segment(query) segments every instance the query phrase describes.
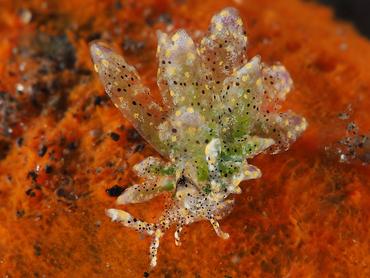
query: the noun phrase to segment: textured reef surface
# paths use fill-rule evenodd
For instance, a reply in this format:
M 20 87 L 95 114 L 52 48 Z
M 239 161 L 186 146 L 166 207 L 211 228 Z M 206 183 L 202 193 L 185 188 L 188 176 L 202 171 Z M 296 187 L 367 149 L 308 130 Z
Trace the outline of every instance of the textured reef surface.
M 362 133 L 358 125 L 352 119 L 353 112 L 350 104 L 345 111 L 338 114 L 338 119 L 342 122 L 341 125 L 343 125 L 344 135 L 334 143 L 332 145 L 325 147 L 329 155 L 337 155 L 340 162 L 345 163 L 360 163 L 363 165 L 368 165 L 370 162 L 370 134 L 366 134 Z
M 279 64 L 268 66 L 261 62 L 260 56 L 246 59 L 247 37 L 242 21 L 235 8 L 226 8 L 212 17 L 209 32 L 197 45 L 184 30 L 175 31 L 171 36 L 159 31 L 157 55 L 159 62 L 157 78 L 162 98 L 161 104 L 155 101 L 147 88 L 142 84 L 136 70 L 121 57 L 102 43 L 96 42 L 91 44 L 90 50 L 94 61 L 94 68 L 98 72 L 107 93 L 115 104 L 140 132 L 169 162 L 150 156 L 134 166 L 135 173 L 143 179 L 143 184 L 133 185 L 118 197 L 117 204 L 126 204 L 144 202 L 168 191 L 173 197 L 171 202 L 158 222 L 154 224 L 144 222 L 121 210 L 110 209 L 106 212 L 113 220 L 154 237 L 150 247 L 151 267 L 156 266 L 159 242 L 164 232 L 173 224 L 177 225 L 175 236 L 176 245 L 180 245 L 180 234 L 184 226 L 200 220 L 209 220 L 219 238 L 228 239 L 229 235 L 221 230 L 218 220 L 229 214 L 234 202 L 228 195 L 241 193 L 240 182 L 261 177 L 261 171 L 246 161 L 263 152 L 277 153 L 288 148 L 307 127 L 306 120 L 292 112 L 280 112 L 280 104 L 292 88 L 293 82 L 285 67 Z
M 92 0 L 48 1 L 42 0 L 14 1 L 1 1 L 0 20 L 0 277 L 165 277 L 370 277 L 370 175 L 368 157 L 370 121 L 370 43 L 347 24 L 334 19 L 331 11 L 310 1 L 242 0 Z M 116 197 L 148 182 L 135 173 L 136 166 L 150 156 L 172 164 L 164 144 L 163 149 L 144 135 L 138 124 L 122 115 L 105 92 L 91 61 L 89 41 L 102 40 L 113 49 L 130 65 L 134 65 L 140 77 L 134 84 L 148 87 L 155 103 L 162 107 L 161 116 L 179 109 L 171 108 L 163 101 L 157 82 L 158 63 L 163 75 L 168 59 L 156 60 L 157 29 L 169 43 L 177 30 L 184 29 L 198 48 L 213 16 L 230 5 L 236 8 L 244 22 L 248 37 L 247 64 L 258 54 L 265 65 L 274 65 L 278 60 L 287 69 L 295 86 L 284 102 L 273 101 L 282 108 L 277 111 L 271 110 L 270 115 L 291 110 L 305 117 L 309 125 L 300 138 L 285 151 L 271 156 L 272 148 L 246 161 L 261 170 L 264 177 L 239 183 L 242 194 L 230 194 L 227 199 L 234 200 L 233 209 L 219 222 L 223 232 L 230 235 L 228 240 L 219 240 L 208 221 L 199 221 L 181 230 L 181 249 L 172 241 L 177 222 L 162 235 L 156 267 L 149 272 L 147 251 L 152 238 L 112 222 L 106 215 L 106 209 L 116 207 L 147 223 L 157 223 L 160 216 L 173 205 L 174 196 L 168 191 L 142 203 L 116 205 Z M 254 136 L 276 140 L 275 147 L 284 148 L 273 136 L 262 136 L 262 131 Z M 340 113 L 349 105 L 353 108 L 350 117 Z M 177 135 L 188 130 L 182 128 L 169 135 Z M 146 110 L 149 102 L 139 98 Z M 197 102 L 193 102 L 194 115 L 197 109 Z M 189 73 L 199 70 L 193 67 Z

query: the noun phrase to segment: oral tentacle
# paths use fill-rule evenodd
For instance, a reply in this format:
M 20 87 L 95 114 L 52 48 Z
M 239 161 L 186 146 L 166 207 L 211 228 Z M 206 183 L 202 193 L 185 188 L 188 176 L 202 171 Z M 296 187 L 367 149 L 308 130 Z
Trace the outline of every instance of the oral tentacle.
M 163 235 L 163 233 L 161 229 L 156 229 L 154 235 L 154 237 L 151 243 L 150 248 L 150 264 L 151 268 L 154 268 L 157 264 L 157 256 L 158 250 L 160 243 L 160 239 Z
M 176 230 L 174 234 L 175 241 L 175 245 L 177 246 L 181 246 L 181 240 L 180 236 L 183 228 L 183 224 L 178 224 Z
M 155 230 L 156 226 L 155 224 L 145 222 L 133 217 L 133 216 L 125 211 L 116 209 L 108 209 L 106 212 L 107 216 L 111 218 L 111 220 L 115 222 L 119 222 L 126 227 L 130 228 L 149 235 L 153 235 Z
M 218 222 L 218 221 L 213 218 L 210 218 L 209 220 L 213 228 L 217 235 L 218 236 L 223 239 L 228 239 L 230 237 L 228 233 L 222 231 L 220 226 Z

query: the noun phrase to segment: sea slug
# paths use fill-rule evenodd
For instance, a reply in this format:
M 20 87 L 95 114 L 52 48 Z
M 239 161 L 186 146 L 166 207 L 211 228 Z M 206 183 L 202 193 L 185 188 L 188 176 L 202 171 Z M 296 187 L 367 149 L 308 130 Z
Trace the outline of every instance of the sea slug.
M 279 64 L 269 66 L 263 63 L 259 55 L 247 60 L 246 53 L 248 40 L 240 17 L 235 9 L 227 8 L 213 16 L 208 33 L 200 42 L 196 42 L 182 29 L 170 35 L 158 31 L 158 44 L 157 55 L 159 62 L 157 80 L 162 100 L 157 102 L 151 95 L 150 91 L 141 82 L 137 71 L 103 42 L 92 42 L 90 47 L 95 69 L 98 73 L 107 93 L 115 105 L 143 136 L 165 159 L 148 157 L 133 168 L 142 180 L 142 184 L 132 185 L 118 197 L 117 204 L 124 204 L 144 202 L 160 194 L 171 192 L 172 204 L 163 214 L 157 223 L 147 223 L 135 218 L 125 211 L 114 209 L 108 209 L 107 214 L 111 219 L 140 232 L 153 236 L 150 248 L 150 264 L 153 268 L 157 263 L 157 252 L 161 236 L 171 225 L 176 224 L 175 241 L 176 245 L 180 245 L 180 234 L 184 226 L 197 221 L 208 220 L 219 237 L 226 239 L 230 236 L 221 230 L 218 220 L 229 214 L 233 205 L 231 194 L 241 194 L 240 182 L 261 177 L 261 171 L 247 161 L 263 151 L 274 154 L 288 149 L 291 143 L 295 141 L 308 126 L 304 118 L 290 111 L 280 112 L 280 103 L 284 101 L 293 84 L 291 77 L 283 65 Z

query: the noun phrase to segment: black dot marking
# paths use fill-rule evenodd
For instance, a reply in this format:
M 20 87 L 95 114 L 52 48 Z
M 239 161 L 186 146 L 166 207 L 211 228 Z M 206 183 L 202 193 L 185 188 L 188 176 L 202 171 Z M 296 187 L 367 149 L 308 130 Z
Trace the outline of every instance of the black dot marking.
M 120 135 L 114 132 L 111 132 L 110 136 L 112 140 L 117 142 L 118 140 L 119 142 L 120 136 Z

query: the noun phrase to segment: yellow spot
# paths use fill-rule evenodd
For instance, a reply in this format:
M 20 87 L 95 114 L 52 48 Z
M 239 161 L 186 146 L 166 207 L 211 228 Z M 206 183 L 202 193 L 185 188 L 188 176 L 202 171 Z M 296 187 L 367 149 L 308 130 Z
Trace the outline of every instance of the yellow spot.
M 169 58 L 171 54 L 171 52 L 168 48 L 165 52 L 166 59 L 167 58 Z
M 137 119 L 139 118 L 139 114 L 138 113 L 134 113 L 134 118 Z
M 236 194 L 240 194 L 242 191 L 240 187 L 238 186 L 237 185 L 234 189 L 234 191 Z
M 238 186 L 238 184 L 242 181 L 242 177 L 237 177 L 232 180 L 234 181 L 232 181 L 234 186 Z
M 217 31 L 221 31 L 223 28 L 222 24 L 218 22 L 216 24 L 216 29 Z
M 101 56 L 102 55 L 102 51 L 100 49 L 96 48 L 95 53 L 97 56 Z
M 189 133 L 194 134 L 196 134 L 194 133 L 198 130 L 197 129 L 193 127 L 189 127 L 188 129 Z
M 172 38 L 172 39 L 175 43 L 179 38 L 180 37 L 178 33 L 177 33 L 173 35 Z
M 243 75 L 242 77 L 242 81 L 246 82 L 247 80 L 248 82 L 249 76 L 247 75 Z
M 305 122 L 300 123 L 302 124 L 296 126 L 295 129 L 295 130 L 299 132 L 300 131 L 306 128 L 306 126 Z
M 106 59 L 104 59 L 103 58 L 102 63 L 105 67 L 108 67 L 109 63 Z
M 262 80 L 259 78 L 256 82 L 257 87 L 258 86 L 261 86 L 262 84 Z
M 230 45 L 229 45 L 225 48 L 227 52 L 233 52 L 234 50 L 234 48 Z
M 248 170 L 244 172 L 245 176 L 249 178 L 250 179 L 255 179 L 259 177 L 260 175 L 259 171 L 248 171 Z
M 176 142 L 177 141 L 177 137 L 176 136 L 172 136 L 171 139 L 172 142 Z
M 162 236 L 163 232 L 161 230 L 157 229 L 155 233 L 155 236 L 158 237 Z
M 187 110 L 188 113 L 194 113 L 194 109 L 192 107 L 188 107 Z
M 175 74 L 176 70 L 176 68 L 172 66 L 170 67 L 169 67 L 167 71 L 168 71 L 168 74 L 172 76 L 173 75 Z
M 228 10 L 224 10 L 219 14 L 223 17 L 226 17 L 230 15 L 229 11 Z
M 172 97 L 176 94 L 172 91 L 174 90 L 170 90 L 170 92 L 169 92 Z
M 238 18 L 236 21 L 236 23 L 240 26 L 244 25 L 243 24 L 242 20 L 240 19 L 242 18 Z
M 190 73 L 189 72 L 185 72 L 185 74 L 184 74 L 186 78 L 189 78 L 190 77 Z
M 189 52 L 187 55 L 187 60 L 189 60 L 191 62 L 195 60 L 195 55 L 193 53 Z
M 176 34 L 171 37 L 173 38 L 171 38 L 173 42 L 176 42 L 180 37 L 179 33 L 176 33 Z
M 181 111 L 179 110 L 178 109 L 175 113 L 176 116 L 180 116 L 181 115 Z
M 246 70 L 247 69 L 251 69 L 252 67 L 252 63 L 249 63 L 245 65 Z

